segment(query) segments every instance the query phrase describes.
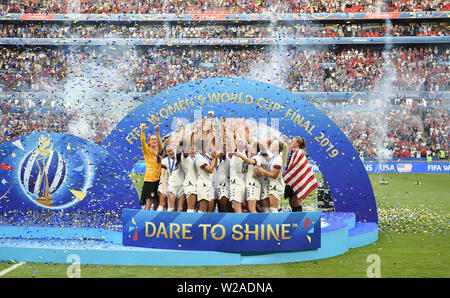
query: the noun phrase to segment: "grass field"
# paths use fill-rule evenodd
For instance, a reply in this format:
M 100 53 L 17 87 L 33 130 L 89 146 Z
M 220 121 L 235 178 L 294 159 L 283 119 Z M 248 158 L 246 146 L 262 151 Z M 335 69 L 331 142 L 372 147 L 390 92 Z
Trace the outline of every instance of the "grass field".
M 136 277 L 175 278 L 185 277 L 194 278 L 297 278 L 348 277 L 365 278 L 367 268 L 371 263 L 367 262 L 367 257 L 372 254 L 379 255 L 380 261 L 381 277 L 401 278 L 406 277 L 450 277 L 450 243 L 448 237 L 450 217 L 450 174 L 370 174 L 379 212 L 379 240 L 368 246 L 353 249 L 342 255 L 327 259 L 305 262 L 265 265 L 179 267 L 157 266 L 117 266 L 81 265 L 81 278 Z M 62 278 L 66 277 L 67 264 L 25 263 L 0 278 L 27 277 L 43 278 L 48 277 Z M 14 262 L 0 262 L 0 272 L 14 265 Z M 306 205 L 314 204 L 313 199 L 305 200 Z M 382 177 L 389 183 L 385 185 L 379 183 Z

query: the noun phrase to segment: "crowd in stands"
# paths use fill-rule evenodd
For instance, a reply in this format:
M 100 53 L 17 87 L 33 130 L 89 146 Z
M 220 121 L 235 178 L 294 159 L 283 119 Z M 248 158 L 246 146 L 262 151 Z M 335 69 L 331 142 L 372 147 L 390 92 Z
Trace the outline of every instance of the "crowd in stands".
M 126 91 L 147 92 L 152 95 L 185 82 L 209 77 L 249 77 L 253 69 L 269 61 L 271 53 L 259 47 L 216 48 L 182 47 L 148 47 L 139 49 L 91 50 L 87 48 L 74 49 L 38 47 L 1 47 L 0 52 L 0 91 L 24 91 L 69 92 L 74 79 L 82 78 L 90 82 L 83 86 L 83 92 Z M 447 108 L 442 108 L 441 104 L 432 101 L 427 104 L 413 102 L 398 104 L 392 108 L 375 111 L 370 109 L 371 100 L 344 101 L 343 109 L 335 110 L 329 115 L 345 133 L 361 156 L 374 158 L 379 155 L 379 132 L 375 127 L 383 122 L 386 129 L 381 137 L 382 147 L 388 150 L 393 158 L 439 156 L 441 150 L 449 157 L 449 137 L 450 125 Z M 309 91 L 380 91 L 378 85 L 383 75 L 386 54 L 381 49 L 361 48 L 322 49 L 316 48 L 288 48 L 284 54 L 287 58 L 286 88 L 294 92 Z M 397 47 L 390 50 L 390 57 L 396 78 L 391 90 L 410 91 L 423 90 L 427 91 L 450 90 L 448 65 L 449 49 L 425 46 L 421 47 Z M 4 142 L 19 136 L 42 131 L 70 132 L 70 124 L 80 118 L 80 111 L 63 109 L 50 99 L 46 103 L 3 99 L 0 103 L 0 116 L 1 121 L 0 140 Z M 117 121 L 104 117 L 91 117 L 85 121 L 92 133 L 89 138 L 99 144 L 109 133 Z M 102 70 L 102 78 L 91 77 L 87 71 L 92 63 Z M 108 82 L 102 83 L 112 74 L 119 74 L 127 79 Z
M 76 128 L 70 126 L 81 118 L 76 110 L 71 112 L 60 108 L 56 109 L 49 106 L 51 105 L 40 106 L 23 102 L 18 100 L 0 100 L 0 143 L 6 142 L 18 137 L 33 133 L 44 132 L 56 132 L 77 134 Z M 103 118 L 96 118 L 92 117 L 86 120 L 85 129 L 89 130 L 89 137 L 85 137 L 98 144 L 106 137 L 117 122 L 113 121 L 106 116 Z M 81 134 L 77 136 L 84 137 Z
M 425 158 L 429 156 L 441 159 L 441 149 L 446 157 L 450 156 L 449 136 L 450 126 L 448 110 L 440 106 L 440 102 L 436 100 L 429 103 L 426 107 L 420 101 L 404 102 L 398 105 L 372 110 L 364 104 L 334 106 L 331 110 L 327 110 L 327 105 L 320 106 L 345 134 L 362 158 L 380 158 L 380 148 L 389 152 L 389 158 Z M 0 143 L 5 142 L 15 138 L 35 132 L 51 132 L 74 133 L 70 127 L 80 116 L 75 112 L 68 112 L 67 110 L 36 106 L 30 107 L 19 101 L 2 100 L 0 104 L 0 117 L 1 121 L 0 134 Z M 105 116 L 105 118 L 92 118 L 87 122 L 88 128 L 92 133 L 91 140 L 98 144 L 109 134 L 115 124 Z M 376 128 L 382 124 L 384 128 L 381 132 Z M 422 108 L 419 114 L 418 106 Z
M 58 92 L 66 94 L 83 82 L 81 91 L 88 94 L 98 92 L 144 92 L 153 95 L 180 84 L 199 79 L 217 77 L 244 77 L 260 79 L 266 75 L 263 71 L 280 71 L 281 86 L 294 92 L 449 91 L 450 87 L 449 61 L 450 49 L 444 46 L 426 45 L 393 46 L 388 52 L 381 46 L 315 46 L 266 47 L 262 46 L 182 47 L 159 46 L 117 47 L 82 47 L 30 46 L 24 45 L 0 46 L 0 93 L 44 91 L 52 94 Z M 300 22 L 296 24 L 270 23 L 153 23 L 131 24 L 100 22 L 96 23 L 6 22 L 0 23 L 0 38 L 278 38 L 333 37 L 430 36 L 448 36 L 448 26 L 442 22 L 416 21 L 407 23 L 395 22 L 391 26 L 375 21 L 359 23 L 336 23 Z M 388 150 L 392 158 L 440 156 L 442 151 L 449 157 L 449 137 L 450 125 L 447 107 L 438 101 L 412 101 L 395 104 L 391 101 L 383 107 L 372 108 L 370 98 L 356 102 L 348 101 L 340 106 L 335 106 L 326 112 L 344 132 L 362 157 L 381 157 L 381 150 Z M 311 1 L 273 0 L 190 0 L 184 1 L 138 0 L 75 0 L 71 1 L 39 0 L 0 0 L 0 13 L 58 13 L 105 14 L 194 13 L 222 12 L 237 13 L 305 13 L 421 11 L 450 11 L 450 2 L 441 0 L 383 0 L 315 0 Z M 72 124 L 82 119 L 92 133 L 88 138 L 99 144 L 118 122 L 105 112 L 103 116 L 83 118 L 83 110 L 72 109 L 51 98 L 40 102 L 35 99 L 13 99 L 3 96 L 0 100 L 0 143 L 34 132 L 72 132 Z M 384 80 L 388 70 L 394 74 L 387 91 Z M 275 59 L 273 55 L 280 55 L 284 59 Z M 282 67 L 275 67 L 274 63 L 283 63 Z
M 32 50 L 21 49 L 17 48 L 13 49 L 4 47 L 0 47 L 0 91 L 14 91 L 37 90 L 38 84 L 42 90 L 47 86 L 54 86 L 62 83 L 68 70 L 68 65 L 67 54 L 62 50 L 57 50 L 50 48 L 36 48 Z
M 1 47 L 0 52 L 0 91 L 36 91 L 45 90 L 64 91 L 68 78 L 68 72 L 73 73 L 73 60 L 77 66 L 92 63 L 107 68 L 119 69 L 127 83 L 107 87 L 122 91 L 158 93 L 173 86 L 193 80 L 212 77 L 247 77 L 252 75 L 259 66 L 273 63 L 272 52 L 264 47 L 145 47 L 137 49 L 120 49 L 110 50 L 108 46 L 103 52 L 97 53 L 83 49 L 49 48 Z M 281 54 L 285 57 L 284 72 L 280 76 L 285 78 L 284 87 L 295 92 L 315 91 L 332 92 L 342 92 L 369 91 L 379 88 L 386 66 L 391 68 L 395 75 L 391 90 L 408 91 L 441 91 L 450 89 L 449 55 L 450 49 L 427 46 L 420 47 L 395 47 L 387 54 L 382 49 L 372 48 L 315 48 L 293 47 L 283 49 Z M 130 52 L 138 52 L 133 55 L 129 53 L 126 60 L 115 63 L 111 62 Z M 92 91 L 105 91 L 101 84 Z M 389 55 L 391 63 L 387 63 L 385 55 Z
M 393 37 L 402 36 L 447 36 L 449 31 L 445 23 L 435 22 L 399 23 L 388 26 L 384 22 L 374 23 L 326 24 L 321 23 L 301 22 L 294 24 L 273 24 L 269 22 L 263 23 L 245 23 L 237 24 L 231 23 L 215 24 L 193 23 L 177 24 L 139 24 L 129 25 L 104 23 L 66 24 L 36 22 L 38 23 L 0 23 L 0 38 L 135 38 L 257 38 L 305 38 L 310 37 L 325 38 L 348 37 L 383 37 L 388 35 Z
M 346 92 L 370 90 L 381 87 L 380 82 L 386 62 L 383 51 L 374 50 L 369 48 L 361 49 L 344 49 L 336 52 L 330 50 L 294 51 L 288 56 L 289 63 L 292 67 L 288 75 L 288 87 L 295 92 L 305 91 Z M 435 47 L 407 48 L 399 47 L 391 49 L 390 54 L 391 64 L 386 65 L 395 72 L 396 79 L 390 87 L 394 90 L 429 91 L 448 90 L 449 77 L 447 61 L 450 53 L 448 49 L 441 52 Z
M 377 107 L 358 104 L 335 107 L 328 111 L 328 116 L 341 128 L 362 158 L 386 158 L 383 153 L 388 152 L 388 158 L 425 158 L 429 156 L 441 159 L 441 149 L 447 158 L 450 152 L 449 141 L 450 121 L 448 117 L 448 109 L 440 108 L 441 102 L 437 100 L 427 102 L 423 100 L 417 101 L 403 102 L 397 105 L 388 104 L 384 107 Z
M 249 72 L 254 64 L 263 61 L 268 58 L 266 53 L 259 48 L 231 48 L 227 50 L 212 48 L 205 48 L 201 49 L 195 48 L 153 48 L 146 49 L 137 61 L 140 66 L 135 74 L 136 79 L 136 91 L 154 94 L 177 85 L 183 83 L 204 78 L 221 77 L 245 77 Z
M 21 136 L 36 132 L 68 132 L 67 126 L 70 119 L 66 112 L 60 112 L 47 108 L 36 108 L 27 107 L 23 102 L 15 101 L 13 102 L 5 100 L 0 101 L 0 117 L 1 121 L 0 132 L 0 139 L 2 143 Z
M 446 153 L 446 156 L 449 156 L 449 139 L 450 125 L 449 114 L 448 109 L 438 108 L 428 110 L 423 116 L 424 139 L 427 143 L 429 152 L 434 155 L 441 156 L 437 154 L 442 150 Z M 421 154 L 423 157 L 423 148 Z M 417 144 L 413 145 L 417 147 Z
M 175 13 L 179 14 L 188 13 L 220 12 L 237 13 L 262 13 L 266 12 L 287 13 L 319 13 L 362 12 L 435 11 L 450 10 L 450 2 L 443 0 L 424 0 L 420 1 L 412 0 L 319 0 L 305 1 L 283 0 L 179 0 L 70 0 L 58 1 L 54 0 L 0 0 L 0 6 L 2 13 L 58 13 L 62 14 L 71 13 L 96 14 L 143 14 L 166 13 Z

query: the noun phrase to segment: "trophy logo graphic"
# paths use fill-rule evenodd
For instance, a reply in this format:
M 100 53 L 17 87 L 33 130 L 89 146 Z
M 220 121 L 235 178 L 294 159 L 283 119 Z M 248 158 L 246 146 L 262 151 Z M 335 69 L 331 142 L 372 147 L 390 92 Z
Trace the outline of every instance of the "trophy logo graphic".
M 23 187 L 31 194 L 33 199 L 40 205 L 44 207 L 53 207 L 52 194 L 59 189 L 63 182 L 67 171 L 65 162 L 59 153 L 53 150 L 53 144 L 49 138 L 43 135 L 39 137 L 36 145 L 36 149 L 28 154 L 25 158 L 20 168 L 20 179 Z

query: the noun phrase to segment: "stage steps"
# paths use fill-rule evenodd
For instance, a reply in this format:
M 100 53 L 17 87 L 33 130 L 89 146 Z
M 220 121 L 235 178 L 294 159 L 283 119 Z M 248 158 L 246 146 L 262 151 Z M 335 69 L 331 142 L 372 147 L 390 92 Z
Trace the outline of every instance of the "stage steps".
M 332 257 L 346 253 L 350 249 L 365 246 L 378 240 L 378 225 L 374 223 L 368 223 L 356 222 L 354 213 L 348 212 L 329 212 L 322 215 L 322 228 L 321 245 L 320 249 L 297 251 L 254 253 L 236 253 L 212 251 L 196 251 L 156 249 L 122 246 L 122 232 L 99 229 L 58 227 L 0 226 L 0 261 L 69 263 L 72 259 L 68 257 L 74 254 L 79 256 L 82 264 L 111 265 L 156 265 L 179 266 L 222 265 L 264 264 L 308 261 Z

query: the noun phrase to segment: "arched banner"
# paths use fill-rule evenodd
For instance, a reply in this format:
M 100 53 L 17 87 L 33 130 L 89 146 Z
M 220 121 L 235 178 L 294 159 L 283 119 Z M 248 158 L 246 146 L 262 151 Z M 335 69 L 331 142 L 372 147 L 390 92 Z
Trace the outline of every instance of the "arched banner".
M 328 183 L 336 211 L 355 212 L 357 222 L 378 222 L 376 204 L 371 184 L 364 166 L 355 150 L 345 135 L 324 113 L 300 96 L 289 91 L 273 85 L 249 79 L 233 78 L 213 78 L 186 83 L 169 89 L 154 96 L 139 106 L 122 120 L 104 141 L 101 146 L 117 159 L 129 173 L 142 157 L 139 125 L 145 122 L 152 132 L 154 125 L 159 124 L 161 136 L 170 133 L 173 128 L 172 119 L 177 118 L 194 119 L 200 113 L 200 118 L 207 115 L 209 111 L 214 111 L 214 117 L 239 118 L 252 118 L 258 121 L 263 119 L 269 126 L 274 118 L 280 132 L 289 137 L 298 136 L 305 138 L 307 142 L 306 149 L 311 159 L 315 161 Z

